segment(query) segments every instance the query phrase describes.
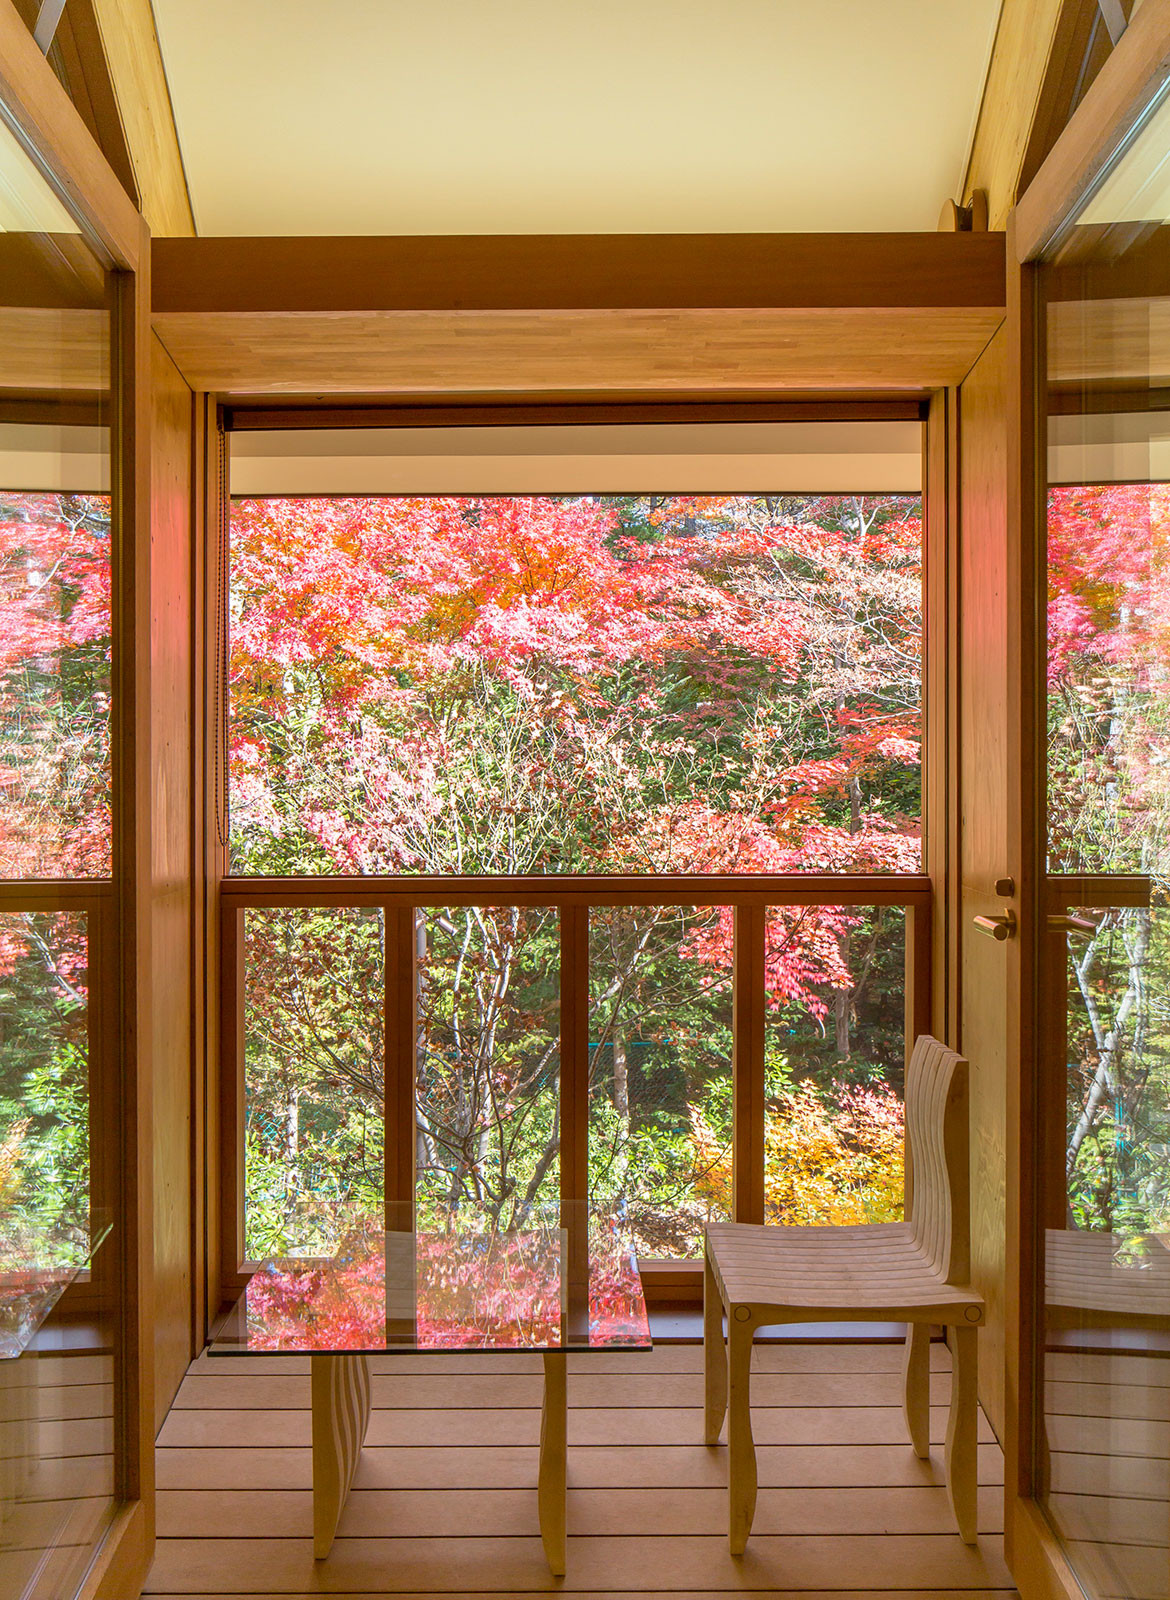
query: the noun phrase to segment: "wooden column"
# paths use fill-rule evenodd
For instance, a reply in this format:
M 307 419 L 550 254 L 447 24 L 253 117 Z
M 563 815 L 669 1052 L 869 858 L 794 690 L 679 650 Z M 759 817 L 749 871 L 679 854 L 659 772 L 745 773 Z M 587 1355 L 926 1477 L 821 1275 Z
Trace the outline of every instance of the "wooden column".
M 384 1214 L 387 1231 L 413 1231 L 415 1180 L 415 1079 L 417 1040 L 417 914 L 414 906 L 397 903 L 383 904 L 385 977 L 384 1006 Z
M 764 1101 L 766 905 L 760 900 L 735 906 L 733 974 L 733 1093 L 734 1115 L 733 1154 L 733 1221 L 761 1223 L 764 1217 Z

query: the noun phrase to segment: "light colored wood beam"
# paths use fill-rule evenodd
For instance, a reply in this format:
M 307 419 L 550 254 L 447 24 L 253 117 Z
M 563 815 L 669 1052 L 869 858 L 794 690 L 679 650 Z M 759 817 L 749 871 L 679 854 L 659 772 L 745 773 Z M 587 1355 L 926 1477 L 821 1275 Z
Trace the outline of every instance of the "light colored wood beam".
M 142 213 L 153 236 L 190 236 L 196 232 L 175 123 L 150 0 L 91 0 L 98 26 L 140 197 Z
M 777 394 L 792 390 L 927 391 L 960 382 L 1003 318 L 998 308 L 944 308 L 700 310 L 541 312 L 155 313 L 155 330 L 190 385 L 229 396 L 261 395 L 598 394 L 742 393 Z
M 989 226 L 1001 230 L 1017 197 L 1020 179 L 1061 19 L 1070 6 L 1069 0 L 1004 0 L 963 188 L 963 200 L 979 189 L 988 194 Z M 1071 0 L 1071 5 L 1085 4 L 1088 0 Z
M 116 264 L 130 269 L 137 265 L 142 241 L 141 223 L 134 207 L 80 115 L 32 39 L 32 35 L 11 0 L 0 0 L 0 98 L 35 154 L 78 216 L 84 218 Z

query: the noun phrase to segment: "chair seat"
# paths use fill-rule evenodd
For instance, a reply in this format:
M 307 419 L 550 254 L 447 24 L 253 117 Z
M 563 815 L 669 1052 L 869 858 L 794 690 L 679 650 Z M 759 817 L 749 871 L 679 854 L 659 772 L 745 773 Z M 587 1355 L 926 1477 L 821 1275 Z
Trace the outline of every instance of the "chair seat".
M 725 1306 L 750 1306 L 757 1326 L 780 1321 L 831 1320 L 910 1320 L 978 1324 L 982 1319 L 983 1299 L 971 1286 L 947 1284 L 913 1238 L 910 1224 L 804 1227 L 711 1223 L 707 1227 L 708 1257 Z

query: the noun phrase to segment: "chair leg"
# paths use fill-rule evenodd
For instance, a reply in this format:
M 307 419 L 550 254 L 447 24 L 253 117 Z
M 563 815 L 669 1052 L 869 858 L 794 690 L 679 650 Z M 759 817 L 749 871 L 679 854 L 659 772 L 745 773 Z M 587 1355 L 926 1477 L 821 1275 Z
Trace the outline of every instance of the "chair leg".
M 735 1321 L 737 1307 L 729 1306 L 728 1332 L 729 1360 L 729 1524 L 730 1551 L 734 1556 L 744 1553 L 753 1522 L 757 1495 L 757 1472 L 750 1413 L 750 1372 L 753 1341 L 753 1331 L 751 1321 Z
M 975 1544 L 977 1536 L 977 1329 L 972 1326 L 955 1326 L 950 1329 L 950 1343 L 952 1354 L 952 1390 L 945 1449 L 945 1462 L 948 1493 L 961 1538 L 968 1544 Z
M 703 1325 L 705 1392 L 705 1442 L 710 1446 L 718 1443 L 727 1405 L 727 1362 L 723 1330 L 723 1310 L 720 1296 L 709 1260 L 705 1259 L 704 1274 L 704 1321 Z
M 903 1363 L 904 1413 L 908 1431 L 915 1453 L 919 1458 L 928 1459 L 930 1452 L 930 1328 L 928 1324 L 911 1322 L 907 1326 Z

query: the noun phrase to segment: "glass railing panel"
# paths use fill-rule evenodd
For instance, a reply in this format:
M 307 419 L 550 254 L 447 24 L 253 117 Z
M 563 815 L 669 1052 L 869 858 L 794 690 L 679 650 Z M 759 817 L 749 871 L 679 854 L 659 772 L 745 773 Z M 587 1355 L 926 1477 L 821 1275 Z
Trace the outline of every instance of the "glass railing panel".
M 483 906 L 420 907 L 417 926 L 416 1213 L 419 1228 L 470 1231 L 520 1227 L 533 1207 L 556 1208 L 560 1181 L 560 919 L 555 907 Z
M 384 1183 L 384 921 L 380 909 L 336 905 L 248 910 L 244 913 L 244 1251 L 248 1260 L 280 1255 L 329 1254 L 355 1223 L 382 1222 Z
M 1165 1515 L 1170 1479 L 1170 914 L 1165 906 L 1073 908 L 1074 929 L 1067 936 L 1065 1167 L 1066 1210 L 1046 1231 L 1045 1346 L 1041 1460 L 1048 1513 L 1091 1593 L 1152 1595 L 1170 1570 L 1170 1526 Z
M 771 1224 L 810 1225 L 875 1223 L 902 1220 L 904 1206 L 905 909 L 896 905 L 770 907 L 766 924 L 765 985 L 765 1087 L 764 1220 Z
M 732 1127 L 732 907 L 591 907 L 589 930 L 589 1176 L 591 1205 L 612 1215 L 629 1233 L 640 1256 L 677 1259 L 702 1258 L 704 1223 L 729 1218 Z

